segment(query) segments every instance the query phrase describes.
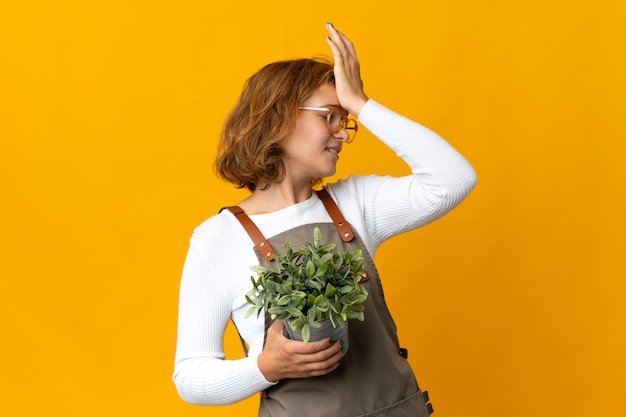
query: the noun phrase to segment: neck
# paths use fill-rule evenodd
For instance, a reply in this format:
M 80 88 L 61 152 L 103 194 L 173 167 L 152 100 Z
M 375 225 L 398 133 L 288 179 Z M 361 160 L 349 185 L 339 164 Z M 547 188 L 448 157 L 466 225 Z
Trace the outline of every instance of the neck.
M 257 188 L 249 197 L 238 204 L 248 215 L 258 214 L 271 213 L 299 203 L 308 200 L 311 196 L 313 191 L 309 185 L 297 187 L 290 185 L 284 181 L 281 183 L 273 183 L 266 189 L 261 189 Z

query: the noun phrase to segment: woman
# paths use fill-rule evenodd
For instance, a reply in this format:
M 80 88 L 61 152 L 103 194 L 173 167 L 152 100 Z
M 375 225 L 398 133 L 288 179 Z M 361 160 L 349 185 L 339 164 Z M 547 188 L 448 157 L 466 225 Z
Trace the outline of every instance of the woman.
M 261 391 L 260 416 L 426 416 L 429 411 L 408 363 L 401 355 L 394 324 L 385 304 L 379 279 L 371 258 L 384 240 L 434 221 L 455 207 L 472 189 L 477 178 L 470 164 L 446 142 L 431 131 L 387 109 L 365 96 L 355 49 L 347 37 L 327 23 L 328 42 L 334 58 L 333 64 L 307 59 L 279 62 L 267 65 L 248 80 L 241 97 L 225 123 L 216 166 L 219 177 L 252 191 L 249 197 L 239 203 L 236 210 L 225 210 L 207 220 L 193 232 L 181 282 L 178 341 L 173 379 L 182 398 L 192 404 L 219 405 L 237 402 Z M 264 261 L 245 227 L 245 221 L 252 222 L 275 249 L 288 239 L 298 248 L 315 226 L 322 227 L 322 236 L 347 249 L 363 248 L 370 280 L 366 283 L 369 294 L 364 322 L 350 321 L 350 349 L 344 357 L 340 343 L 327 340 L 304 343 L 283 337 L 283 322 L 244 316 L 249 307 L 244 296 L 250 289 L 250 266 Z M 325 187 L 331 201 L 347 221 L 354 235 L 348 243 L 342 240 L 321 197 L 313 189 L 324 178 L 333 175 L 343 147 L 355 137 L 357 125 L 347 114 L 353 115 L 410 166 L 413 174 L 399 178 L 384 176 L 353 176 Z M 249 347 L 247 358 L 228 361 L 223 351 L 223 334 L 230 319 Z

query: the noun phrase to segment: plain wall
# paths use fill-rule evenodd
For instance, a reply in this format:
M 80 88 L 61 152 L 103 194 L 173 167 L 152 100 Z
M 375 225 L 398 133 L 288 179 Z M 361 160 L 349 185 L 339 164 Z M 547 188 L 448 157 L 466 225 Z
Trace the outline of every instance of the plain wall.
M 624 263 L 626 154 L 625 3 L 621 1 L 448 1 L 238 2 L 113 0 L 105 2 L 23 0 L 0 5 L 0 282 L 1 352 L 0 405 L 4 415 L 127 416 L 215 416 L 256 415 L 257 397 L 233 406 L 208 408 L 187 405 L 178 397 L 172 381 L 180 274 L 192 229 L 223 206 L 236 203 L 247 194 L 215 179 L 211 169 L 221 122 L 238 97 L 245 79 L 268 61 L 329 53 L 323 24 L 330 20 L 356 42 L 368 96 L 440 133 L 471 161 L 479 175 L 478 187 L 457 210 L 433 224 L 385 243 L 377 257 L 389 305 L 421 386 L 429 390 L 438 416 L 492 417 L 622 415 L 625 392 L 626 269 Z M 364 129 L 354 143 L 344 149 L 337 178 L 358 174 L 404 175 L 409 169 Z M 225 345 L 230 359 L 242 355 L 238 339 L 230 327 Z

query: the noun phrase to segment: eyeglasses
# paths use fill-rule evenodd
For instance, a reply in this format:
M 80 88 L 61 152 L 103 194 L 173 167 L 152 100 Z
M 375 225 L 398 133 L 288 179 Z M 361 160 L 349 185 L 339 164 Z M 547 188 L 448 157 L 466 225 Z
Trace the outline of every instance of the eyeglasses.
M 348 139 L 344 141 L 347 143 L 351 143 L 354 139 L 358 130 L 358 125 L 355 119 L 348 117 L 348 112 L 338 107 L 297 107 L 301 110 L 307 110 L 318 111 L 327 113 L 326 117 L 327 127 L 330 133 L 335 134 L 339 132 L 343 127 L 348 133 Z

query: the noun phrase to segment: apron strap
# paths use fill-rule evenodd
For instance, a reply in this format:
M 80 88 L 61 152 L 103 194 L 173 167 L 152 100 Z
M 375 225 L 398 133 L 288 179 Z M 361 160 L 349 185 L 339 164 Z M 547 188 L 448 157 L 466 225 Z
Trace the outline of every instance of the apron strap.
M 252 240 L 259 251 L 260 254 L 264 256 L 268 260 L 272 260 L 275 253 L 275 251 L 255 224 L 239 206 L 231 206 L 225 208 L 234 214 L 236 218 L 242 225 Z
M 324 188 L 316 192 L 318 196 L 322 201 L 341 237 L 344 242 L 349 242 L 354 239 L 354 234 L 351 229 L 335 202 L 330 195 L 327 190 Z

